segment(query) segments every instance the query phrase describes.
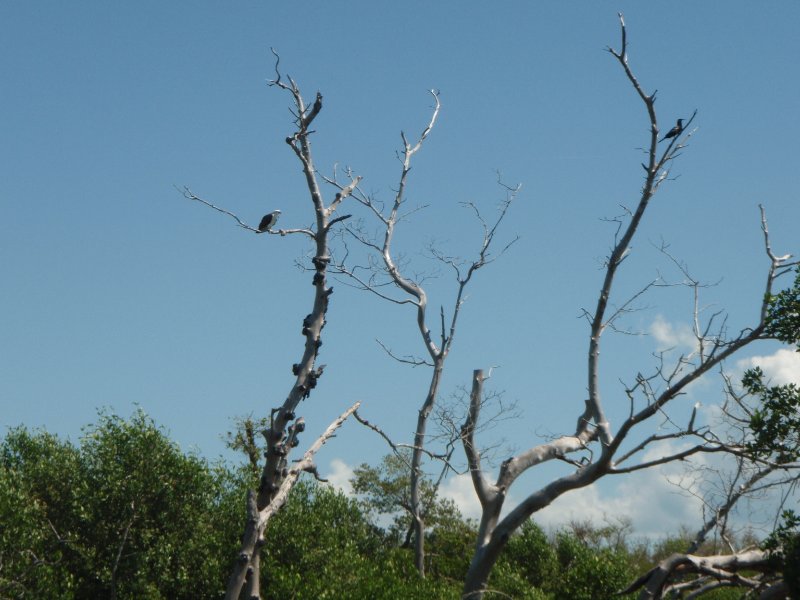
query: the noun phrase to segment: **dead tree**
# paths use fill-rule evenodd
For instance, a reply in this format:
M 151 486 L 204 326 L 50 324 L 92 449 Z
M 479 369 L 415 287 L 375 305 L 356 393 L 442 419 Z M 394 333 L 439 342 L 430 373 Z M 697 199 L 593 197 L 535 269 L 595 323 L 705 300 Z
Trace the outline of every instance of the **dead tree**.
M 689 466 L 689 475 L 703 483 L 699 486 L 691 483 L 684 489 L 702 500 L 704 517 L 702 525 L 684 552 L 670 555 L 641 576 L 622 592 L 626 594 L 640 590 L 640 600 L 660 599 L 675 596 L 695 598 L 722 587 L 737 587 L 759 598 L 788 598 L 789 590 L 782 571 L 782 536 L 775 533 L 785 526 L 780 523 L 784 509 L 794 495 L 800 478 L 800 440 L 797 435 L 799 418 L 797 410 L 800 405 L 800 387 L 790 384 L 761 386 L 761 380 L 756 394 L 735 384 L 725 375 L 726 401 L 721 408 L 724 416 L 719 424 L 728 446 L 731 467 L 727 470 L 720 464 L 706 466 L 699 471 Z M 753 500 L 760 506 L 774 506 L 773 530 L 766 542 L 756 546 L 737 547 L 735 532 L 730 524 L 730 514 L 745 500 Z M 700 554 L 701 547 L 712 534 L 718 543 L 713 547 L 724 549 L 720 554 Z M 770 430 L 765 426 L 773 406 L 779 411 L 780 431 Z
M 737 587 L 754 592 L 761 598 L 784 598 L 786 593 L 786 588 L 772 550 L 756 547 L 736 548 L 727 531 L 728 516 L 738 502 L 749 495 L 758 494 L 769 488 L 796 486 L 797 474 L 784 474 L 776 480 L 768 480 L 769 475 L 777 471 L 783 471 L 785 466 L 764 463 L 748 470 L 750 475 L 739 484 L 728 486 L 726 496 L 718 506 L 705 505 L 710 509 L 709 517 L 703 524 L 685 552 L 672 554 L 637 579 L 619 594 L 627 594 L 640 590 L 639 600 L 655 600 L 670 597 L 696 598 L 717 589 L 725 587 Z M 729 547 L 729 553 L 708 555 L 697 553 L 701 545 L 715 529 L 719 538 Z M 733 482 L 741 481 L 738 476 L 733 478 Z M 796 471 L 798 465 L 793 465 L 790 469 Z M 740 458 L 740 469 L 744 459 Z M 741 470 L 737 475 L 745 474 Z
M 435 125 L 440 109 L 439 94 L 434 90 L 430 90 L 434 100 L 434 108 L 429 123 L 413 144 L 401 131 L 402 148 L 399 153 L 401 170 L 395 195 L 388 208 L 356 186 L 352 191 L 352 197 L 363 205 L 379 224 L 378 236 L 371 236 L 362 228 L 350 227 L 346 230 L 376 257 L 367 268 L 352 267 L 343 260 L 331 266 L 355 287 L 372 293 L 389 302 L 413 306 L 415 325 L 428 357 L 424 358 L 397 356 L 384 345 L 384 349 L 394 360 L 415 366 L 426 366 L 432 369 L 428 388 L 418 413 L 413 444 L 395 444 L 376 426 L 356 415 L 359 421 L 380 433 L 396 453 L 399 447 L 411 448 L 409 503 L 407 507 L 412 521 L 415 566 L 420 575 L 425 575 L 425 518 L 421 490 L 425 456 L 443 460 L 445 464 L 443 474 L 448 468 L 452 449 L 438 455 L 427 449 L 429 438 L 428 425 L 438 397 L 446 360 L 451 350 L 466 289 L 476 271 L 491 263 L 517 240 L 513 240 L 495 255 L 491 253 L 497 231 L 520 187 L 511 188 L 501 183 L 505 195 L 495 219 L 491 223 L 486 221 L 476 205 L 470 202 L 463 204 L 473 211 L 483 230 L 483 238 L 474 261 L 466 261 L 448 256 L 435 247 L 428 248 L 433 258 L 453 271 L 456 282 L 456 293 L 447 319 L 443 305 L 435 319 L 440 323 L 432 326 L 428 308 L 428 296 L 421 282 L 403 272 L 392 246 L 397 226 L 409 214 L 401 212 L 405 205 L 407 184 L 412 158 L 420 149 Z M 434 327 L 440 329 L 437 337 L 433 332 Z M 337 186 L 336 180 L 328 180 Z M 395 291 L 387 291 L 387 285 Z
M 327 274 L 330 259 L 329 240 L 332 227 L 351 215 L 335 216 L 336 211 L 357 185 L 361 177 L 353 176 L 346 185 L 339 185 L 330 203 L 326 205 L 313 160 L 310 140 L 311 126 L 323 108 L 322 95 L 318 92 L 313 103 L 307 105 L 296 82 L 290 76 L 284 81 L 278 68 L 279 60 L 276 53 L 276 78 L 269 84 L 289 93 L 292 99 L 295 130 L 285 141 L 300 162 L 315 215 L 315 224 L 311 228 L 279 229 L 274 228 L 276 217 L 262 219 L 258 228 L 249 225 L 234 213 L 195 196 L 188 188 L 183 189 L 185 197 L 202 203 L 235 219 L 240 227 L 257 234 L 267 233 L 275 235 L 301 234 L 307 236 L 315 246 L 312 264 L 313 299 L 310 311 L 302 321 L 302 334 L 305 340 L 302 358 L 290 368 L 294 379 L 284 403 L 271 411 L 268 427 L 262 432 L 266 443 L 265 459 L 260 478 L 258 490 L 250 493 L 247 502 L 247 523 L 239 555 L 227 585 L 226 600 L 238 599 L 243 589 L 248 600 L 260 598 L 260 549 L 264 542 L 264 530 L 269 519 L 284 503 L 288 494 L 302 471 L 316 472 L 312 458 L 317 450 L 358 406 L 354 405 L 333 423 L 297 464 L 291 465 L 290 456 L 305 428 L 304 420 L 295 413 L 300 402 L 310 396 L 323 372 L 325 366 L 316 364 L 322 341 L 321 337 L 333 288 L 328 285 Z
M 473 482 L 482 510 L 475 550 L 463 587 L 464 598 L 475 599 L 483 597 L 491 570 L 513 533 L 533 515 L 569 491 L 585 487 L 606 476 L 626 474 L 683 459 L 699 453 L 729 452 L 728 445 L 705 428 L 695 428 L 693 415 L 688 417 L 686 426 L 676 426 L 670 433 L 654 433 L 636 441 L 629 441 L 629 435 L 662 413 L 670 402 L 684 393 L 687 387 L 753 342 L 772 337 L 765 328 L 769 302 L 776 279 L 791 269 L 790 255 L 779 257 L 771 252 L 765 221 L 763 226 L 769 263 L 765 288 L 757 294 L 760 304 L 759 316 L 753 324 L 733 337 L 726 336 L 725 322 L 714 315 L 703 325 L 696 304 L 694 318 L 695 352 L 680 357 L 671 367 L 662 360 L 649 377 L 639 373 L 621 397 L 629 406 L 628 416 L 616 427 L 606 417 L 600 393 L 600 352 L 602 337 L 628 309 L 632 301 L 656 284 L 650 283 L 632 298 L 618 304 L 619 308 L 611 309 L 612 288 L 625 258 L 631 251 L 631 243 L 650 203 L 662 184 L 669 179 L 669 168 L 692 134 L 693 114 L 678 132 L 661 145 L 655 107 L 655 94 L 646 94 L 628 64 L 626 24 L 620 14 L 621 49 L 607 49 L 621 66 L 627 79 L 646 108 L 650 127 L 643 185 L 635 208 L 630 211 L 626 222 L 621 222 L 612 250 L 606 261 L 604 277 L 593 312 L 585 311 L 589 327 L 587 370 L 587 397 L 582 404 L 574 432 L 532 447 L 506 459 L 501 465 L 496 480 L 490 480 L 481 463 L 481 454 L 473 433 L 478 422 L 485 377 L 480 369 L 473 374 L 470 412 L 462 428 L 462 440 Z M 512 486 L 520 475 L 533 467 L 552 460 L 559 460 L 571 466 L 570 472 L 529 493 L 518 505 L 501 518 L 501 512 Z M 667 450 L 661 458 L 635 462 L 645 449 L 652 450 L 662 443 L 678 439 L 691 440 L 692 445 L 679 452 Z
M 674 554 L 660 562 L 656 568 L 646 574 L 646 586 L 639 598 L 663 598 L 665 592 L 680 594 L 681 598 L 695 598 L 719 588 L 728 587 L 746 587 L 754 589 L 763 588 L 765 593 L 758 596 L 760 598 L 786 598 L 786 589 L 782 582 L 765 582 L 764 575 L 768 577 L 773 570 L 769 551 L 753 549 L 735 554 L 710 556 L 698 556 L 690 554 Z M 691 580 L 666 586 L 666 582 L 673 576 L 700 575 Z M 622 593 L 629 593 L 641 586 L 641 580 L 637 580 L 633 585 Z
M 778 512 L 787 499 L 787 493 L 797 486 L 799 465 L 795 460 L 791 463 L 777 462 L 773 459 L 754 460 L 745 453 L 745 444 L 729 444 L 728 450 L 735 458 L 735 467 L 724 482 L 724 488 L 716 505 L 703 496 L 704 511 L 707 517 L 684 552 L 673 553 L 634 581 L 620 594 L 628 594 L 639 590 L 639 600 L 658 600 L 671 597 L 697 598 L 722 587 L 737 587 L 755 594 L 760 598 L 785 598 L 788 593 L 775 552 L 780 553 L 780 548 L 772 549 L 755 546 L 737 548 L 729 529 L 729 517 L 738 503 L 747 498 L 762 498 L 767 491 L 778 491 L 783 497 Z M 711 554 L 699 554 L 701 546 L 712 532 L 727 549 L 727 553 Z

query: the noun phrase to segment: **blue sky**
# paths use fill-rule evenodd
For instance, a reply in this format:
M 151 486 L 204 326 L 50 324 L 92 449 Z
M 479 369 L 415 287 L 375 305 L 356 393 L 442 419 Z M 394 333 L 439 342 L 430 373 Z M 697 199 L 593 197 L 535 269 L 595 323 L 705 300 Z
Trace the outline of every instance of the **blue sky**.
M 502 233 L 521 239 L 502 260 L 477 274 L 464 310 L 443 388 L 446 394 L 468 383 L 472 369 L 500 364 L 491 382 L 525 411 L 504 433 L 511 447 L 521 449 L 545 435 L 573 429 L 584 395 L 588 325 L 577 316 L 594 303 L 614 227 L 601 220 L 636 202 L 648 124 L 643 108 L 605 47 L 619 45 L 617 10 L 626 13 L 631 64 L 647 91 L 657 88 L 661 129 L 697 109 L 698 130 L 651 209 L 618 284 L 618 301 L 657 275 L 680 278 L 653 246 L 663 238 L 699 279 L 720 283 L 705 291 L 704 303 L 728 310 L 732 330 L 753 323 L 766 269 L 756 204 L 766 204 L 776 252 L 798 252 L 800 174 L 797 165 L 800 3 L 398 2 L 303 3 L 120 3 L 6 2 L 0 8 L 0 205 L 0 340 L 0 426 L 37 425 L 74 438 L 102 405 L 127 415 L 137 403 L 181 443 L 212 457 L 224 453 L 221 437 L 234 415 L 263 414 L 283 400 L 292 382 L 290 368 L 302 351 L 300 324 L 311 303 L 310 277 L 293 266 L 306 250 L 303 239 L 250 235 L 218 213 L 184 200 L 174 186 L 184 186 L 254 223 L 265 213 L 280 207 L 284 226 L 310 223 L 310 206 L 296 160 L 282 140 L 291 130 L 287 96 L 265 84 L 273 76 L 272 47 L 309 98 L 319 88 L 326 100 L 314 140 L 317 166 L 327 174 L 337 162 L 364 176 L 363 188 L 388 200 L 397 181 L 399 132 L 418 133 L 430 118 L 429 88 L 441 90 L 441 119 L 413 166 L 408 203 L 430 205 L 397 231 L 397 245 L 422 269 L 431 269 L 421 251 L 432 238 L 452 252 L 471 257 L 481 231 L 457 203 L 470 200 L 490 212 L 502 197 L 494 175 L 524 186 Z M 421 353 L 412 313 L 335 284 L 320 361 L 329 365 L 316 393 L 300 408 L 313 435 L 357 399 L 366 415 L 400 438 L 411 434 L 428 374 L 392 363 L 374 342 L 377 337 L 400 353 Z M 619 382 L 648 367 L 658 339 L 608 337 L 604 354 L 604 392 L 611 417 L 624 413 Z M 677 331 L 689 321 L 692 297 L 685 289 L 654 293 L 628 323 L 646 332 L 661 321 Z M 320 464 L 373 461 L 387 450 L 375 435 L 351 424 L 320 455 Z M 429 284 L 432 308 L 451 307 L 454 289 L 446 274 Z M 721 388 L 713 380 L 702 391 L 706 403 L 719 401 Z M 750 354 L 770 356 L 777 348 L 765 344 Z

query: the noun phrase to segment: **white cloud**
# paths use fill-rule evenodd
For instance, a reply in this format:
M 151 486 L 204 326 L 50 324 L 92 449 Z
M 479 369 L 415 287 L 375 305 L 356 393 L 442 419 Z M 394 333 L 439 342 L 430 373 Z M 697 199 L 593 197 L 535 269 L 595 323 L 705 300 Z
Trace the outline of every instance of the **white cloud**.
M 534 515 L 536 522 L 555 529 L 566 524 L 571 520 L 590 521 L 600 526 L 608 520 L 623 517 L 631 519 L 634 535 L 655 538 L 677 531 L 683 525 L 693 526 L 699 523 L 701 513 L 700 500 L 683 492 L 668 481 L 666 473 L 661 469 L 656 468 L 621 477 L 613 488 L 596 484 L 562 495 L 551 505 Z
M 781 385 L 789 383 L 794 383 L 800 385 L 800 353 L 789 349 L 781 348 L 771 355 L 761 356 L 756 356 L 737 361 L 737 367 L 743 371 L 756 366 L 760 367 L 764 372 L 769 382 L 774 385 Z
M 460 474 L 446 479 L 441 485 L 439 491 L 440 495 L 453 501 L 465 517 L 479 519 L 481 515 L 481 509 L 479 501 L 474 489 L 470 474 Z
M 682 349 L 686 351 L 695 351 L 698 343 L 696 338 L 690 326 L 684 323 L 680 323 L 675 325 L 665 320 L 662 315 L 658 315 L 650 326 L 649 331 L 656 341 L 658 345 L 658 350 L 678 349 Z
M 657 538 L 669 533 L 675 533 L 683 524 L 693 528 L 700 524 L 701 514 L 700 501 L 669 482 L 667 478 L 671 474 L 675 480 L 680 466 L 667 465 L 629 475 L 604 478 L 601 483 L 567 493 L 556 499 L 553 504 L 532 516 L 535 520 L 546 527 L 559 528 L 574 520 L 589 520 L 598 525 L 620 517 L 630 518 L 633 526 L 634 535 Z M 448 478 L 441 484 L 440 495 L 453 501 L 465 518 L 480 519 L 481 508 L 469 474 L 462 474 Z M 332 459 L 326 476 L 331 485 L 348 495 L 352 495 L 352 487 L 349 481 L 353 475 L 353 468 L 340 459 Z M 503 514 L 513 509 L 527 490 L 522 489 L 525 482 L 520 479 L 518 487 L 506 500 Z M 658 455 L 679 449 L 662 447 Z M 643 460 L 658 458 L 648 454 Z
M 336 458 L 331 460 L 330 465 L 330 471 L 325 477 L 332 486 L 348 496 L 353 494 L 352 486 L 350 482 L 354 474 L 353 468 L 340 459 Z
M 663 466 L 628 475 L 604 478 L 601 483 L 567 493 L 559 497 L 549 506 L 532 516 L 539 524 L 557 529 L 572 520 L 588 520 L 598 525 L 622 516 L 631 519 L 635 535 L 656 538 L 678 531 L 684 524 L 692 528 L 700 524 L 702 514 L 700 501 L 667 480 L 677 481 L 687 464 L 681 463 Z M 463 474 L 448 478 L 440 488 L 441 495 L 454 501 L 466 518 L 480 519 L 481 509 L 469 475 Z M 533 490 L 522 489 L 528 481 L 520 480 L 505 503 L 504 514 L 513 509 L 525 493 Z M 679 451 L 681 447 L 662 444 L 658 449 L 644 454 L 641 460 L 650 460 Z M 696 457 L 694 463 L 705 463 L 707 457 Z

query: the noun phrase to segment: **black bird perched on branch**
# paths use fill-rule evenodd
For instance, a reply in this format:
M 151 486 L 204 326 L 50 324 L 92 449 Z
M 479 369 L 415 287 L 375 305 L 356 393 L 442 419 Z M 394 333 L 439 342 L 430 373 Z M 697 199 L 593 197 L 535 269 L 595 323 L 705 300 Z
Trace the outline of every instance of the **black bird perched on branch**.
M 269 230 L 277 221 L 281 213 L 281 210 L 276 210 L 268 214 L 263 217 L 258 227 L 258 231 L 262 233 Z
M 684 128 L 683 125 L 683 119 L 678 119 L 676 125 L 668 132 L 664 136 L 660 141 L 661 142 L 666 139 L 673 138 L 681 134 Z

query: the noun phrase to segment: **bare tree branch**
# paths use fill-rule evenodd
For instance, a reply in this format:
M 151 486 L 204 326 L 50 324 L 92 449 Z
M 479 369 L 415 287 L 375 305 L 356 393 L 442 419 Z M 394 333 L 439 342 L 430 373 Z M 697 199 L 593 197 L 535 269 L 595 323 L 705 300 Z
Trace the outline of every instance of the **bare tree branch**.
M 669 419 L 664 411 L 667 404 L 684 394 L 689 385 L 751 343 L 764 338 L 766 303 L 776 272 L 776 261 L 767 244 L 771 261 L 766 292 L 762 297 L 760 321 L 753 327 L 743 329 L 735 338 L 727 338 L 725 319 L 715 312 L 703 326 L 700 322 L 699 283 L 689 276 L 685 266 L 674 261 L 683 271 L 694 294 L 693 329 L 698 351 L 679 356 L 672 367 L 666 366 L 663 352 L 656 355 L 659 363 L 653 375 L 648 377 L 638 374 L 635 385 L 625 390 L 630 406 L 629 416 L 614 430 L 605 416 L 600 395 L 600 350 L 602 333 L 621 315 L 630 310 L 631 303 L 651 288 L 660 285 L 660 278 L 648 284 L 608 316 L 613 285 L 623 261 L 631 252 L 633 240 L 651 200 L 663 182 L 669 179 L 668 164 L 678 157 L 692 131 L 686 131 L 696 117 L 696 110 L 682 127 L 680 121 L 664 150 L 659 151 L 658 127 L 655 109 L 655 93 L 647 94 L 629 67 L 625 23 L 620 14 L 621 50 L 608 49 L 621 65 L 628 80 L 646 107 L 650 128 L 645 180 L 635 209 L 627 211 L 626 222 L 619 218 L 613 248 L 605 264 L 605 273 L 594 312 L 583 311 L 590 322 L 589 350 L 587 363 L 588 393 L 584 411 L 578 418 L 576 436 L 561 436 L 547 443 L 534 446 L 503 461 L 495 485 L 488 485 L 480 464 L 480 455 L 472 434 L 473 423 L 468 418 L 462 439 L 476 491 L 481 501 L 482 511 L 476 548 L 463 588 L 464 596 L 480 598 L 485 590 L 491 568 L 514 531 L 535 513 L 569 491 L 587 486 L 606 475 L 631 472 L 681 460 L 698 453 L 725 452 L 735 454 L 743 452 L 743 448 L 722 441 L 706 428 L 699 430 L 694 426 L 696 408 L 684 429 Z M 574 466 L 574 471 L 553 480 L 531 493 L 501 519 L 500 514 L 511 484 L 526 470 L 551 459 L 558 459 Z M 617 466 L 654 443 L 677 439 L 691 435 L 700 442 L 689 448 L 625 467 Z M 664 416 L 676 431 L 666 434 L 651 435 L 622 455 L 621 446 L 633 429 L 657 415 Z M 706 564 L 704 573 L 720 578 L 732 563 L 720 558 L 716 566 Z M 638 407 L 634 397 L 637 392 L 644 396 L 644 405 Z M 600 441 L 600 451 L 596 456 L 589 445 Z M 582 451 L 589 453 L 576 460 L 567 455 Z M 470 419 L 478 419 L 477 410 L 471 410 Z M 737 555 L 732 562 L 749 558 Z M 738 573 L 728 577 L 742 579 Z M 661 381 L 664 388 L 654 386 Z
M 759 580 L 741 575 L 739 571 L 763 571 L 769 568 L 770 557 L 768 552 L 761 550 L 751 550 L 742 553 L 710 557 L 698 556 L 690 554 L 674 554 L 660 562 L 659 565 L 636 580 L 627 588 L 621 591 L 621 595 L 628 594 L 642 588 L 640 599 L 662 598 L 664 593 L 667 580 L 675 574 L 682 574 L 697 573 L 711 576 L 719 580 L 728 580 L 747 587 L 756 588 L 761 584 Z
M 257 575 L 253 571 L 252 565 L 264 541 L 264 532 L 269 521 L 285 503 L 291 490 L 296 484 L 301 473 L 305 471 L 316 474 L 316 468 L 313 461 L 315 455 L 350 415 L 354 413 L 361 404 L 356 402 L 336 419 L 328 427 L 307 450 L 299 461 L 288 471 L 281 484 L 266 506 L 259 510 L 255 491 L 251 491 L 248 497 L 247 508 L 248 519 L 238 559 L 229 580 L 226 590 L 225 600 L 237 600 L 246 581 L 255 583 L 255 587 L 248 588 L 248 593 L 257 593 Z
M 249 225 L 233 213 L 195 195 L 188 187 L 184 187 L 181 191 L 185 198 L 191 200 L 199 202 L 211 208 L 229 216 L 236 220 L 240 227 L 256 234 L 268 233 L 273 234 L 285 235 L 299 233 L 307 235 L 314 239 L 314 232 L 308 229 L 282 229 L 261 231 L 258 229 Z
M 314 240 L 314 250 L 312 258 L 314 295 L 311 312 L 303 319 L 302 332 L 305 340 L 302 358 L 292 366 L 292 373 L 295 378 L 288 395 L 280 406 L 272 410 L 267 428 L 262 432 L 267 448 L 258 491 L 249 495 L 247 505 L 247 523 L 240 554 L 228 583 L 226 600 L 237 599 L 246 581 L 249 598 L 259 597 L 260 562 L 259 549 L 264 542 L 263 533 L 268 520 L 283 504 L 302 471 L 307 471 L 319 477 L 311 459 L 313 455 L 341 424 L 357 407 L 358 403 L 345 412 L 312 446 L 295 467 L 290 468 L 288 461 L 293 448 L 299 445 L 299 435 L 306 428 L 302 417 L 297 418 L 295 411 L 300 402 L 309 397 L 323 373 L 325 365 L 315 366 L 322 341 L 321 336 L 333 288 L 327 285 L 326 277 L 331 258 L 328 240 L 331 226 L 350 216 L 333 217 L 336 209 L 356 188 L 361 178 L 349 174 L 350 182 L 339 190 L 329 206 L 325 206 L 313 161 L 309 138 L 312 132 L 309 128 L 322 109 L 322 95 L 317 91 L 313 105 L 307 107 L 295 81 L 287 75 L 288 84 L 282 80 L 277 52 L 272 51 L 276 58 L 276 78 L 270 84 L 290 93 L 293 99 L 296 130 L 285 140 L 301 163 L 309 195 L 314 209 L 315 221 L 313 229 L 298 230 Z M 253 230 L 232 213 L 197 198 L 187 190 L 190 199 L 196 199 L 233 218 L 243 227 Z M 294 230 L 277 230 L 282 236 Z

